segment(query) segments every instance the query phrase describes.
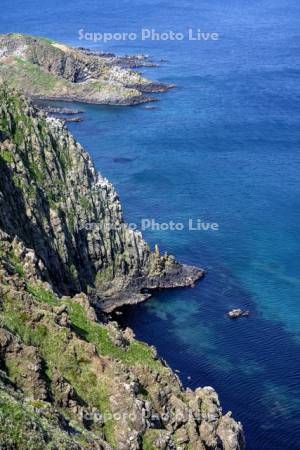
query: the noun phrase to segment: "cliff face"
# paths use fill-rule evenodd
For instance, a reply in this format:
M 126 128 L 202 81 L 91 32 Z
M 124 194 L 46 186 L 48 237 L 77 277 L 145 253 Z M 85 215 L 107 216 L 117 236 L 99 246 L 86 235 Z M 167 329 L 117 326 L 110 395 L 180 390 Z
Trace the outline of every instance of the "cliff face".
M 0 94 L 0 447 L 4 450 L 70 450 L 244 450 L 244 439 L 242 425 L 234 421 L 230 413 L 223 415 L 216 391 L 209 387 L 184 391 L 177 376 L 158 358 L 155 349 L 135 340 L 132 330 L 121 331 L 116 323 L 100 323 L 91 302 L 95 302 L 107 311 L 120 304 L 138 301 L 146 297 L 141 292 L 142 288 L 166 287 L 190 285 L 203 274 L 201 270 L 180 265 L 171 257 L 152 253 L 140 234 L 129 230 L 123 220 L 119 199 L 111 184 L 96 171 L 88 155 L 58 120 L 48 118 L 36 109 L 20 94 L 1 88 Z
M 0 159 L 1 167 L 0 190 L 0 228 L 11 236 L 17 235 L 26 247 L 32 248 L 46 269 L 42 274 L 44 281 L 48 281 L 60 294 L 70 294 L 83 291 L 96 294 L 105 309 L 110 309 L 117 303 L 135 302 L 146 297 L 140 292 L 145 288 L 184 286 L 192 284 L 203 274 L 200 270 L 180 265 L 170 256 L 162 257 L 156 253 L 152 253 L 139 232 L 134 232 L 124 223 L 119 199 L 112 185 L 96 171 L 89 156 L 58 119 L 48 118 L 38 111 L 23 97 L 17 94 L 12 96 L 3 90 L 0 95 L 1 129 Z
M 154 100 L 143 93 L 164 92 L 172 86 L 146 80 L 137 72 L 129 68 L 150 65 L 144 57 L 117 57 L 113 55 L 97 54 L 81 49 L 77 49 L 45 39 L 18 34 L 0 35 L 0 79 L 7 82 L 13 87 L 19 89 L 27 95 L 42 98 L 47 98 L 71 100 L 93 103 L 121 105 L 132 105 Z

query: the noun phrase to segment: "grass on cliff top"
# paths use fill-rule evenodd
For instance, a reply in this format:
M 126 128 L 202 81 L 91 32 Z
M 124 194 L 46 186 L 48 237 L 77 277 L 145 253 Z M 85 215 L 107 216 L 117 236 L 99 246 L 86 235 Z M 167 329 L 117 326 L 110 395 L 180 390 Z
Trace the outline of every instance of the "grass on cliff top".
M 48 92 L 52 91 L 56 88 L 58 84 L 64 85 L 68 82 L 64 83 L 64 80 L 58 77 L 53 74 L 49 74 L 43 71 L 39 66 L 28 61 L 24 60 L 20 58 L 15 58 L 18 68 L 18 74 L 15 76 L 23 78 L 23 82 L 24 82 L 30 85 L 33 85 L 35 89 L 42 89 Z
M 110 356 L 120 360 L 130 366 L 140 364 L 153 368 L 159 371 L 165 369 L 160 362 L 154 358 L 154 352 L 147 344 L 134 340 L 126 350 L 113 344 L 109 336 L 107 329 L 103 325 L 91 321 L 87 316 L 86 312 L 81 304 L 75 302 L 71 299 L 64 302 L 69 307 L 69 317 L 71 321 L 73 330 L 79 337 L 88 342 L 95 344 L 100 354 L 106 356 Z M 58 306 L 63 303 L 56 295 L 39 285 L 28 284 L 27 289 L 37 300 L 52 306 Z
M 39 36 L 35 36 L 27 34 L 17 33 L 9 33 L 7 34 L 0 34 L 0 38 L 5 38 L 22 39 L 26 39 L 39 40 L 49 44 L 54 44 L 57 42 L 55 41 L 45 37 Z
M 32 95 L 56 96 L 63 95 L 64 88 L 73 89 L 78 89 L 78 86 L 65 79 L 54 74 L 48 73 L 42 70 L 39 66 L 19 57 L 15 57 L 12 63 L 8 64 L 0 63 L 0 71 L 4 80 L 5 80 L 8 85 L 17 90 L 29 93 Z

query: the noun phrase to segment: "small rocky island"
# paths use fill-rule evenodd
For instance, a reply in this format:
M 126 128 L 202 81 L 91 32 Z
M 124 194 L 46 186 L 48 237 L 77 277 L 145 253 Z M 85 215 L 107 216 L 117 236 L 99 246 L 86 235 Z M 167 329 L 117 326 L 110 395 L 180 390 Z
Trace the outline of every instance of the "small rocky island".
M 175 85 L 154 82 L 146 79 L 138 72 L 131 69 L 150 65 L 146 57 L 130 57 L 126 56 L 120 57 L 110 54 L 95 53 L 81 48 L 74 48 L 48 39 L 13 33 L 5 35 L 0 35 L 0 80 L 7 82 L 10 86 L 19 89 L 32 98 L 72 101 L 97 104 L 120 105 L 133 105 L 155 101 L 148 93 L 164 92 Z
M 131 329 L 121 330 L 117 323 L 105 320 L 104 314 L 124 304 L 133 304 L 148 298 L 153 289 L 191 286 L 204 275 L 201 269 L 180 264 L 171 256 L 151 250 L 139 232 L 132 231 L 124 222 L 119 197 L 110 182 L 97 172 L 88 154 L 69 132 L 62 121 L 36 109 L 26 96 L 6 86 L 0 86 L 0 389 L 0 448 L 30 450 L 244 450 L 245 444 L 242 425 L 231 417 L 231 413 L 223 414 L 217 394 L 213 388 L 184 389 L 179 379 L 157 354 L 155 349 L 136 340 Z M 41 56 L 38 49 L 18 36 L 8 41 L 5 59 L 14 47 L 22 61 L 3 64 L 14 72 L 14 64 L 24 65 L 24 52 L 31 52 L 38 61 Z M 73 60 L 66 58 L 65 68 L 74 69 Z M 55 82 L 53 90 L 49 87 L 49 96 L 58 93 Z M 26 91 L 34 94 L 29 85 L 25 85 Z M 49 71 L 58 69 L 55 64 Z
M 234 319 L 241 317 L 249 317 L 250 313 L 249 311 L 243 310 L 239 308 L 235 309 L 233 309 L 228 312 L 227 314 L 229 318 Z

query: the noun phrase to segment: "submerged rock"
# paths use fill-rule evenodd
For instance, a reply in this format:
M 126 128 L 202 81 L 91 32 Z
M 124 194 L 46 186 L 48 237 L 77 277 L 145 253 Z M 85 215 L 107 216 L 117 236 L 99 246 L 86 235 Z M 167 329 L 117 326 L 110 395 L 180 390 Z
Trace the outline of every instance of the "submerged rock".
M 151 105 L 148 105 L 144 106 L 144 109 L 151 110 L 156 110 L 160 109 L 156 106 Z

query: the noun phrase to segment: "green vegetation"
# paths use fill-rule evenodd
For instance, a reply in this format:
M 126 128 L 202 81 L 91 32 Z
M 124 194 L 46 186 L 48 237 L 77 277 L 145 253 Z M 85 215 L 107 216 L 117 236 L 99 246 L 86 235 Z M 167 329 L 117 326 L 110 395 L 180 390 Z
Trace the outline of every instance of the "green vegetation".
M 0 61 L 0 72 L 3 78 L 9 85 L 11 87 L 24 92 L 29 92 L 33 95 L 52 97 L 50 96 L 60 96 L 65 89 L 69 89 L 74 93 L 80 88 L 69 81 L 52 73 L 48 73 L 39 66 L 19 57 L 15 57 L 11 64 L 5 64 Z M 51 47 L 55 50 L 61 50 Z
M 22 367 L 19 360 L 15 358 L 13 359 L 10 358 L 10 359 L 6 361 L 6 368 L 10 379 L 15 383 L 22 378 Z
M 30 161 L 29 164 L 29 171 L 31 178 L 35 180 L 38 183 L 43 183 L 45 175 L 44 176 L 44 171 L 40 168 L 38 163 L 34 161 Z
M 0 97 L 4 97 L 3 102 L 3 108 L 1 116 L 0 129 L 1 134 L 5 137 L 11 137 L 14 144 L 20 146 L 24 141 L 25 136 L 32 131 L 32 124 L 31 119 L 24 111 L 24 101 L 20 94 L 15 93 L 15 95 L 8 95 L 4 88 L 0 93 Z
M 87 212 L 91 211 L 91 205 L 89 199 L 86 197 L 82 196 L 80 199 L 80 204 L 83 209 Z
M 149 429 L 148 431 L 147 429 L 143 437 L 143 450 L 157 450 L 157 446 L 156 448 L 154 444 L 155 439 L 159 436 L 159 430 Z
M 72 299 L 64 298 L 63 303 L 67 305 L 70 328 L 56 326 L 55 312 L 62 303 L 61 299 L 40 284 L 27 283 L 26 288 L 28 293 L 35 304 L 28 308 L 28 302 L 10 295 L 4 295 L 2 311 L 0 313 L 0 324 L 22 339 L 25 345 L 32 345 L 37 348 L 45 364 L 47 378 L 52 379 L 53 370 L 58 370 L 62 375 L 73 387 L 80 398 L 98 410 L 107 418 L 104 424 L 104 431 L 107 441 L 114 445 L 114 431 L 116 424 L 111 415 L 109 401 L 111 380 L 103 375 L 100 379 L 93 365 L 93 353 L 95 348 L 98 354 L 119 360 L 129 366 L 141 365 L 161 371 L 166 370 L 156 358 L 154 352 L 148 345 L 133 340 L 125 349 L 114 344 L 110 338 L 109 331 L 106 327 L 89 319 L 85 307 L 81 304 L 80 299 Z M 17 381 L 20 386 L 22 379 L 22 364 L 10 359 L 7 365 L 8 373 L 12 381 Z M 41 314 L 38 320 L 34 319 L 32 308 L 37 314 Z M 149 450 L 153 449 L 148 444 L 146 439 L 144 449 Z M 16 436 L 22 436 L 21 430 L 16 430 Z M 95 347 L 89 347 L 93 343 Z
M 51 450 L 55 448 L 61 450 L 77 449 L 77 443 L 82 445 L 86 450 L 90 450 L 90 442 L 81 429 L 77 429 L 77 434 L 70 437 L 68 433 L 62 430 L 58 418 L 50 412 L 50 403 L 34 400 L 23 401 L 20 397 L 13 395 L 7 388 L 1 381 L 0 386 L 0 449 L 35 450 Z
M 13 265 L 16 271 L 22 279 L 23 277 L 24 279 L 24 272 L 23 265 L 17 255 L 12 251 L 10 251 L 9 256 L 10 263 Z
M 21 337 L 22 341 L 27 345 L 32 345 L 38 348 L 41 355 L 46 363 L 47 369 L 47 376 L 51 378 L 53 370 L 57 368 L 62 375 L 68 380 L 82 399 L 95 407 L 103 414 L 110 414 L 108 394 L 105 384 L 105 379 L 99 380 L 91 364 L 91 355 L 87 349 L 86 338 L 84 341 L 76 340 L 70 340 L 71 335 L 69 329 L 64 327 L 57 327 L 52 314 L 48 313 L 44 320 L 38 323 L 33 327 L 31 322 L 32 318 L 31 314 L 23 309 L 24 305 L 20 302 L 10 297 L 6 297 L 3 311 L 0 315 L 0 322 L 15 334 Z M 35 298 L 42 302 L 52 306 L 58 305 L 59 301 L 57 297 L 46 290 L 41 286 L 30 285 L 27 288 Z M 80 305 L 72 304 L 70 301 L 71 317 L 84 317 L 83 309 Z M 108 438 L 112 443 L 113 439 L 113 429 L 114 423 L 112 419 L 106 421 L 104 428 Z M 12 365 L 10 369 L 14 379 L 18 376 L 17 368 Z M 85 316 L 84 321 L 88 324 L 88 320 Z M 103 329 L 100 325 L 94 326 Z M 73 329 L 76 325 L 72 322 Z
M 0 246 L 0 427 L 0 448 L 24 450 L 57 449 L 79 450 L 75 442 L 83 443 L 83 448 L 90 449 L 96 438 L 93 432 L 116 448 L 127 433 L 135 433 L 136 421 L 130 418 L 124 426 L 124 434 L 119 430 L 117 419 L 113 418 L 111 412 L 139 410 L 145 406 L 139 401 L 146 399 L 157 412 L 161 413 L 157 400 L 165 386 L 169 386 L 170 399 L 174 395 L 187 403 L 187 399 L 169 369 L 157 358 L 155 349 L 133 339 L 128 331 L 124 334 L 113 324 L 104 325 L 95 321 L 85 294 L 61 298 L 49 289 L 47 284 L 31 282 L 37 274 L 30 274 L 30 264 L 24 269 L 22 245 L 4 234 Z M 73 235 L 64 248 L 64 238 L 70 238 L 65 231 L 65 222 L 73 229 L 80 226 L 88 214 L 83 214 L 82 209 L 88 211 L 93 207 L 92 198 L 83 195 L 81 187 L 72 189 L 83 171 L 87 172 L 87 161 L 80 161 L 80 170 L 68 179 L 66 172 L 73 160 L 74 166 L 81 156 L 73 150 L 74 142 L 65 130 L 56 129 L 53 121 L 46 121 L 38 115 L 22 96 L 17 94 L 4 99 L 1 105 L 1 138 L 7 133 L 10 140 L 7 149 L 11 149 L 18 164 L 17 170 L 10 170 L 6 165 L 4 182 L 9 181 L 3 192 L 11 194 L 6 205 L 8 218 L 14 224 L 16 206 L 10 211 L 11 205 L 18 205 L 20 195 L 20 220 L 23 220 L 23 207 L 32 226 L 25 239 L 22 233 L 26 232 L 27 224 L 14 227 L 28 247 L 32 246 L 47 265 L 46 251 L 51 258 L 51 247 L 64 258 L 69 245 L 77 244 Z M 96 280 L 98 287 L 109 286 L 114 276 L 114 267 L 122 267 L 122 259 L 128 260 L 133 254 L 125 242 L 125 251 L 120 253 L 97 274 Z M 76 290 L 79 276 L 76 269 L 80 267 L 80 260 L 70 251 L 69 265 L 62 275 L 69 280 L 70 289 Z M 156 450 L 155 442 L 161 430 L 147 430 L 142 438 L 138 434 L 137 439 L 143 441 L 143 450 Z M 101 413 L 105 419 L 104 424 L 89 421 L 84 414 Z M 11 154 L 5 149 L 0 149 L 1 162 L 7 165 L 12 163 Z M 117 405 L 116 394 L 124 392 L 124 404 Z M 85 251 L 80 238 L 76 249 Z M 62 232 L 56 239 L 50 240 L 57 231 Z M 75 427 L 69 435 L 62 430 Z M 108 207 L 103 200 L 102 213 Z M 55 212 L 49 210 L 49 206 L 60 210 Z M 70 421 L 70 428 L 66 427 L 65 419 Z M 2 391 L 12 394 L 4 398 Z M 82 177 L 84 187 L 87 178 Z M 0 90 L 0 97 L 6 94 Z M 43 239 L 48 240 L 45 246 Z
M 79 337 L 88 342 L 95 344 L 101 355 L 107 356 L 111 356 L 122 361 L 130 366 L 139 364 L 154 368 L 160 371 L 165 370 L 159 361 L 155 359 L 154 351 L 146 344 L 138 341 L 133 341 L 126 350 L 113 344 L 110 338 L 106 327 L 89 319 L 83 306 L 79 303 L 71 299 L 72 300 L 64 300 L 64 304 L 68 306 L 69 312 L 69 316 L 73 329 Z M 27 284 L 27 291 L 33 295 L 36 300 L 51 306 L 60 306 L 62 303 L 59 297 L 49 291 L 39 284 Z
M 44 288 L 42 284 L 33 284 L 27 283 L 27 290 L 34 298 L 43 303 L 45 303 L 52 306 L 59 306 L 61 303 L 58 297 L 53 293 L 45 288 Z
M 0 36 L 0 47 L 9 49 L 10 58 L 0 58 L 0 75 L 10 86 L 18 89 L 31 96 L 76 99 L 89 102 L 93 101 L 101 103 L 116 104 L 124 103 L 133 104 L 135 98 L 143 100 L 141 91 L 145 85 L 152 84 L 133 71 L 127 71 L 124 75 L 124 80 L 115 76 L 115 67 L 104 61 L 99 61 L 102 70 L 97 71 L 97 62 L 94 55 L 88 55 L 77 49 L 73 49 L 44 37 L 38 37 L 16 33 Z M 80 71 L 84 70 L 90 72 L 86 83 L 74 82 L 73 71 L 56 70 L 49 74 L 49 67 L 63 68 L 67 57 L 70 65 L 77 64 Z M 12 47 L 16 50 L 20 49 L 19 53 L 12 51 Z M 131 85 L 138 88 L 127 87 Z
M 14 33 L 9 33 L 8 36 L 14 39 L 23 39 L 25 38 L 34 40 L 38 39 L 46 43 L 51 44 L 55 44 L 55 41 L 52 40 L 48 38 L 39 36 L 33 36 L 28 34 Z M 5 36 L 4 34 L 0 34 L 0 38 L 4 38 Z
M 74 211 L 72 210 L 68 210 L 64 212 L 66 213 L 65 214 L 67 219 L 68 225 L 72 232 L 74 232 L 75 231 L 76 215 Z
M 107 356 L 111 356 L 122 361 L 130 366 L 139 364 L 158 369 L 162 371 L 163 367 L 160 362 L 155 359 L 153 350 L 146 344 L 137 341 L 133 341 L 126 350 L 115 345 L 114 345 L 109 337 L 109 334 L 105 326 L 95 323 L 88 319 L 85 310 L 79 303 L 75 303 L 71 300 L 68 304 L 70 309 L 69 314 L 70 319 L 79 336 L 96 345 L 100 354 Z
M 71 163 L 71 159 L 70 157 L 68 148 L 57 148 L 56 151 L 63 173 L 65 174 L 67 170 L 71 168 L 72 164 Z
M 6 163 L 11 164 L 13 161 L 13 156 L 12 152 L 11 152 L 8 150 L 0 149 L 0 158 L 2 158 Z
M 27 78 L 27 82 L 28 82 L 36 88 L 34 89 L 42 89 L 48 92 L 52 91 L 56 87 L 57 83 L 62 83 L 62 80 L 52 74 L 49 74 L 43 71 L 39 66 L 28 61 L 20 58 L 16 58 L 16 62 L 18 66 L 19 76 Z
M 37 414 L 33 414 L 25 409 L 19 402 L 14 401 L 2 392 L 1 391 L 0 402 L 1 407 L 0 410 L 0 448 L 8 448 L 6 443 L 10 443 L 10 448 L 16 448 L 19 450 L 24 450 L 29 448 L 32 450 L 44 450 L 45 441 L 42 439 L 45 432 L 42 427 L 40 420 Z M 36 426 L 36 432 L 29 438 L 28 430 L 30 426 Z
M 114 269 L 113 265 L 108 265 L 110 266 L 105 267 L 98 271 L 98 273 L 96 275 L 95 281 L 96 287 L 105 289 L 113 279 L 114 273 Z
M 13 173 L 12 177 L 15 187 L 23 191 L 26 195 L 28 199 L 34 199 L 36 196 L 37 191 L 37 187 L 35 185 L 26 183 L 22 180 L 22 178 L 15 173 Z

